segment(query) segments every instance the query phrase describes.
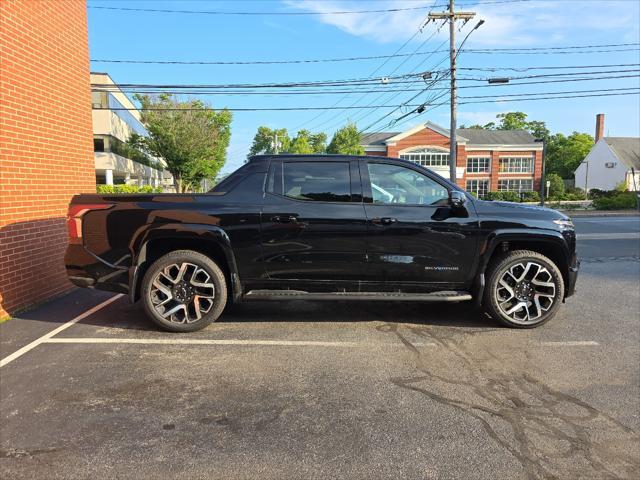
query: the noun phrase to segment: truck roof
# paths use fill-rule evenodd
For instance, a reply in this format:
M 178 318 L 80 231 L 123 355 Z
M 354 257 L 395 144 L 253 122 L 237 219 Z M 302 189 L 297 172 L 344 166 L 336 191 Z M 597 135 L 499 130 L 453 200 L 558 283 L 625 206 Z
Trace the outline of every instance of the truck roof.
M 309 161 L 325 159 L 346 159 L 363 160 L 375 158 L 393 160 L 401 160 L 401 159 L 382 156 L 360 155 L 330 154 L 295 154 L 283 153 L 281 154 L 262 154 L 249 157 L 249 162 L 261 162 L 276 158 L 296 158 L 296 160 L 309 160 Z

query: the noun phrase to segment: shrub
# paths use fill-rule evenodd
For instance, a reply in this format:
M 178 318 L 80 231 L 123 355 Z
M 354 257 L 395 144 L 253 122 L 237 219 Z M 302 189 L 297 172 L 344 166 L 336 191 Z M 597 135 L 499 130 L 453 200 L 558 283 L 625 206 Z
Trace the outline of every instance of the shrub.
M 556 199 L 562 199 L 565 193 L 565 188 L 563 179 L 559 175 L 554 173 L 549 173 L 551 174 L 546 175 L 546 181 L 549 182 L 549 190 L 548 194 L 549 198 Z
M 618 183 L 617 183 L 615 187 L 615 191 L 619 193 L 627 191 L 627 185 L 626 181 L 622 181 Z
M 144 194 L 155 193 L 162 193 L 163 189 L 160 187 L 155 188 L 149 185 L 142 186 L 122 184 L 116 185 L 97 185 L 97 193 L 102 194 L 133 194 L 140 193 Z
M 603 210 L 628 209 L 632 209 L 637 207 L 637 192 L 619 192 L 614 195 L 601 196 L 594 199 L 593 204 L 596 209 Z
M 523 192 L 521 196 L 521 198 L 523 202 L 539 202 L 541 198 L 539 192 L 535 191 L 530 191 L 528 192 Z
M 494 191 L 492 192 L 488 192 L 485 197 L 485 200 L 500 201 L 517 202 L 521 201 L 519 192 L 505 191 Z
M 615 190 L 607 191 L 594 188 L 595 189 L 589 189 L 589 193 L 588 195 L 590 199 L 594 199 L 601 198 L 610 197 L 616 194 Z
M 513 202 L 520 202 L 521 200 L 520 194 L 518 192 L 508 191 L 504 191 L 506 192 L 502 192 L 504 201 Z
M 565 193 L 564 198 L 564 200 L 577 201 L 585 200 L 584 193 Z
M 484 199 L 487 200 L 491 201 L 504 200 L 503 195 L 504 192 L 498 191 L 490 191 L 485 195 Z

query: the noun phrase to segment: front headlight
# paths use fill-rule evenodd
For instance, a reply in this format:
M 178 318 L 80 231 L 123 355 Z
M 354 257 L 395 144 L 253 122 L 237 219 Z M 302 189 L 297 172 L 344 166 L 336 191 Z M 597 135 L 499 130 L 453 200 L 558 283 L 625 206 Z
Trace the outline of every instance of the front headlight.
M 571 219 L 556 219 L 552 222 L 559 226 L 563 229 L 574 229 L 574 225 Z

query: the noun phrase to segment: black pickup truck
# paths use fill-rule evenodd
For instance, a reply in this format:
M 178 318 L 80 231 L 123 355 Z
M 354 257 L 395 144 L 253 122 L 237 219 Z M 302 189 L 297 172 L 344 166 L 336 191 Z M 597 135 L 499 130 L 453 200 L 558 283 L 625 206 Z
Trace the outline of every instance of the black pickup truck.
M 570 218 L 554 210 L 511 203 L 480 201 L 440 176 L 414 163 L 385 157 L 257 155 L 206 194 L 78 195 L 71 200 L 67 221 L 70 239 L 65 259 L 68 276 L 75 285 L 127 293 L 132 303 L 141 299 L 148 316 L 164 329 L 177 332 L 197 331 L 220 317 L 227 303 L 252 300 L 336 300 L 449 302 L 472 301 L 509 327 L 535 327 L 552 318 L 565 298 L 574 293 L 579 263 L 576 256 L 575 232 Z

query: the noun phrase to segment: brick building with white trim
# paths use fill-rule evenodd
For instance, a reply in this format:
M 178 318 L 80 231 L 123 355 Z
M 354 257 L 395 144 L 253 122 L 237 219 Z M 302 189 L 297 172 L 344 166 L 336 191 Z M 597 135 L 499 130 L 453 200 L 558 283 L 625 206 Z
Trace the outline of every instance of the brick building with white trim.
M 539 191 L 542 172 L 542 143 L 536 142 L 534 137 L 528 132 L 523 130 L 501 130 L 457 129 L 457 152 L 456 165 L 458 185 L 481 197 L 488 191 Z M 361 143 L 367 155 L 372 155 L 406 159 L 424 166 L 447 178 L 449 177 L 449 130 L 431 122 L 427 122 L 404 132 L 383 132 L 363 135 Z

